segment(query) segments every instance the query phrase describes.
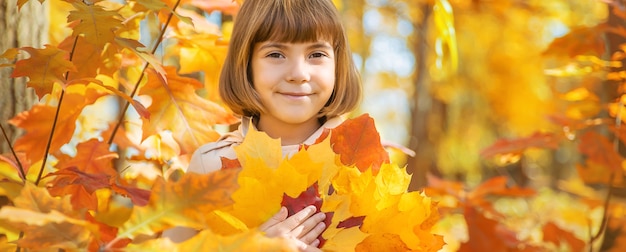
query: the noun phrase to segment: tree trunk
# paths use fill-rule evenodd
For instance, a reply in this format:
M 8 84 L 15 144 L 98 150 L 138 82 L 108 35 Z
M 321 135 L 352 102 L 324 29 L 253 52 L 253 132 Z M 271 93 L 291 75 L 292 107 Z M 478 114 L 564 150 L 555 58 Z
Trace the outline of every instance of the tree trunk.
M 5 52 L 8 48 L 17 48 L 27 46 L 41 48 L 47 39 L 47 14 L 46 7 L 37 1 L 32 0 L 28 2 L 18 11 L 16 0 L 4 0 L 0 2 L 0 35 L 0 54 Z M 33 90 L 25 85 L 27 79 L 23 78 L 14 79 L 10 77 L 12 71 L 12 67 L 4 67 L 0 69 L 0 122 L 5 130 L 12 143 L 23 133 L 20 130 L 8 124 L 6 121 L 21 112 L 29 109 L 36 100 Z M 0 154 L 9 152 L 9 146 L 4 136 L 0 133 Z

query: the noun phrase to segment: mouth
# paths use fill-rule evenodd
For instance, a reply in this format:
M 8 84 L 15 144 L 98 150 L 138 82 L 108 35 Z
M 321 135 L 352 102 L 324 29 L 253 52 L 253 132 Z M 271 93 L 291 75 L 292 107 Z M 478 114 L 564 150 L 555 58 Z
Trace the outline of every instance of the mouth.
M 305 97 L 310 95 L 312 94 L 306 93 L 290 92 L 280 92 L 279 94 L 286 96 L 293 97 Z

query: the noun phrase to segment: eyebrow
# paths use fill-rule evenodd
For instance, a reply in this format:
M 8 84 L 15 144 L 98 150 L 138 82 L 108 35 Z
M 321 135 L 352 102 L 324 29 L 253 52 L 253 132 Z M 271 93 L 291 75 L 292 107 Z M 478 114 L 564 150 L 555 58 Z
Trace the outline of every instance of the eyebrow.
M 284 49 L 288 46 L 284 45 L 287 43 L 271 42 L 269 42 L 259 47 L 259 51 L 260 50 L 267 48 L 271 48 L 273 47 L 281 49 Z M 317 42 L 307 47 L 307 49 L 332 49 L 332 47 L 326 42 Z

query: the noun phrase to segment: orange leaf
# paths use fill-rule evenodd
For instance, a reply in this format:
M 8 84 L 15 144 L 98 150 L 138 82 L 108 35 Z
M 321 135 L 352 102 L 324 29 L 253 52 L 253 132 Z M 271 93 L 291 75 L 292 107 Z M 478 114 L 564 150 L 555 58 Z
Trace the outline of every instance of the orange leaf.
M 511 249 L 516 247 L 519 241 L 516 237 L 516 233 L 503 226 L 498 221 L 490 219 L 486 217 L 473 207 L 466 207 L 465 210 L 464 216 L 467 223 L 469 239 L 466 243 L 462 243 L 458 252 L 489 251 L 508 251 Z
M 607 169 L 611 171 L 622 171 L 622 157 L 618 154 L 614 148 L 612 143 L 604 136 L 594 131 L 586 131 L 580 138 L 579 150 L 583 154 L 588 157 L 590 161 L 603 166 Z
M 108 186 L 108 176 L 100 173 L 88 174 L 82 172 L 75 167 L 69 167 L 47 175 L 46 176 L 54 176 L 54 179 L 48 184 L 49 191 L 52 196 L 71 196 L 72 205 L 77 209 L 84 208 L 91 210 L 97 210 L 97 198 L 94 192 L 99 189 L 104 188 Z
M 108 188 L 122 195 L 130 198 L 134 204 L 141 206 L 146 205 L 151 192 L 142 189 L 124 185 L 118 185 L 116 179 L 117 175 L 115 173 L 113 176 L 102 173 L 87 173 L 74 167 L 69 167 L 47 175 L 46 177 L 50 176 L 54 176 L 54 180 L 49 183 L 48 189 L 53 196 L 60 196 L 71 195 L 71 202 L 75 208 L 80 208 L 84 207 L 90 210 L 97 210 L 97 198 L 94 191 L 105 188 Z
M 579 55 L 583 55 L 591 53 L 594 55 L 599 56 L 603 55 L 605 48 L 605 41 L 604 37 L 609 27 L 607 23 L 602 23 L 592 27 L 580 27 L 572 29 L 570 32 L 562 37 L 555 39 L 543 54 L 569 57 L 573 58 Z
M 94 4 L 88 5 L 81 1 L 73 1 L 72 4 L 76 9 L 75 11 L 70 11 L 68 18 L 68 23 L 79 20 L 81 21 L 73 28 L 73 36 L 77 36 L 84 35 L 86 41 L 100 48 L 104 47 L 105 44 L 113 41 L 115 37 L 114 31 L 121 27 L 123 18 L 115 11 L 110 11 L 106 10 L 101 6 Z
M 480 155 L 485 158 L 494 156 L 498 154 L 520 153 L 524 151 L 529 148 L 549 148 L 554 149 L 558 148 L 560 138 L 552 133 L 545 133 L 535 132 L 534 134 L 528 137 L 509 140 L 505 139 L 499 140 L 495 143 L 488 147 L 482 150 Z
M 115 176 L 117 173 L 113 165 L 113 159 L 118 158 L 118 154 L 114 152 L 109 151 L 109 145 L 97 139 L 91 139 L 86 142 L 80 143 L 76 147 L 77 151 L 76 156 L 68 160 L 60 160 L 56 167 L 60 169 L 72 167 L 76 167 L 81 171 L 91 174 L 104 174 L 110 176 Z
M 359 170 L 364 171 L 371 167 L 375 174 L 383 163 L 389 163 L 389 155 L 381 144 L 380 137 L 375 127 L 374 120 L 368 114 L 364 114 L 359 117 L 347 120 L 343 123 L 330 131 L 332 147 L 335 152 L 340 155 L 341 162 L 346 165 L 355 165 Z
M 379 233 L 377 234 L 372 234 L 367 237 L 360 243 L 356 246 L 355 251 L 361 252 L 362 251 L 411 251 L 401 239 L 399 235 L 395 234 L 385 233 Z
M 19 196 L 14 199 L 14 207 L 3 207 L 0 211 L 0 219 L 6 220 L 13 225 L 24 231 L 24 237 L 18 241 L 18 245 L 24 248 L 36 250 L 39 249 L 48 249 L 52 248 L 74 250 L 81 248 L 86 248 L 92 237 L 92 232 L 97 232 L 97 228 L 84 220 L 84 214 L 78 211 L 74 211 L 68 197 L 60 198 L 52 198 L 45 188 L 40 188 L 30 183 L 26 183 Z
M 585 247 L 585 242 L 579 239 L 570 232 L 562 229 L 552 222 L 548 222 L 543 228 L 543 240 L 551 242 L 557 245 L 565 244 L 569 244 L 570 251 L 582 251 Z
M 167 84 L 160 81 L 154 72 L 150 72 L 148 83 L 140 90 L 140 95 L 147 95 L 151 97 L 153 103 L 147 108 L 151 116 L 150 120 L 144 119 L 143 127 L 144 133 L 144 139 L 148 136 L 158 134 L 159 131 L 168 130 L 172 132 L 172 135 L 181 147 L 183 154 L 192 152 L 203 143 L 214 141 L 220 136 L 211 126 L 218 124 L 230 124 L 236 122 L 236 118 L 222 107 L 197 95 L 194 90 L 203 87 L 201 83 L 195 79 L 179 76 L 174 67 L 166 67 L 167 79 Z
M 88 43 L 83 36 L 79 36 L 77 39 L 74 51 L 79 53 L 75 53 L 72 57 L 72 62 L 77 70 L 69 75 L 70 80 L 74 79 L 87 78 L 96 78 L 98 71 L 98 69 L 102 67 L 102 64 L 97 64 L 94 62 L 103 62 L 101 55 L 102 51 L 92 44 Z M 66 51 L 71 51 L 74 46 L 75 37 L 71 36 L 68 37 L 58 45 L 59 48 Z
M 20 49 L 27 52 L 30 54 L 30 58 L 17 61 L 11 77 L 29 77 L 28 86 L 34 88 L 37 95 L 40 99 L 45 95 L 51 93 L 55 82 L 61 83 L 65 83 L 65 76 L 66 72 L 70 71 L 74 72 L 76 69 L 72 62 L 67 60 L 68 53 L 51 45 L 46 45 L 44 49 L 37 49 L 30 47 L 24 47 Z
M 207 174 L 185 173 L 178 182 L 165 182 L 162 178 L 155 181 L 149 203 L 144 207 L 135 207 L 129 220 L 121 227 L 119 237 L 126 238 L 132 238 L 139 234 L 151 235 L 155 233 L 174 226 L 186 226 L 199 229 L 203 227 L 207 219 L 206 215 L 217 209 L 233 203 L 230 196 L 238 186 L 236 180 L 240 169 L 228 169 Z
M 16 151 L 26 153 L 27 160 L 34 162 L 42 159 L 45 151 L 46 143 L 50 136 L 50 133 L 54 120 L 57 107 L 40 104 L 36 104 L 28 111 L 22 112 L 15 117 L 9 120 L 10 123 L 25 130 L 27 133 L 16 141 L 14 146 Z M 76 93 L 66 93 L 61 108 L 56 126 L 55 132 L 50 145 L 50 152 L 52 153 L 60 149 L 60 147 L 69 142 L 73 134 L 76 127 L 76 121 L 85 106 L 92 104 L 100 97 L 106 94 L 93 89 L 87 88 L 84 94 Z
M 93 239 L 89 246 L 89 251 L 105 251 L 103 248 L 103 244 L 110 242 L 116 238 L 118 232 L 118 228 L 107 225 L 97 221 L 90 213 L 86 213 L 86 220 L 98 226 L 99 230 L 97 239 Z M 121 241 L 115 243 L 111 248 L 113 250 L 122 249 L 128 245 L 132 241 L 126 238 Z

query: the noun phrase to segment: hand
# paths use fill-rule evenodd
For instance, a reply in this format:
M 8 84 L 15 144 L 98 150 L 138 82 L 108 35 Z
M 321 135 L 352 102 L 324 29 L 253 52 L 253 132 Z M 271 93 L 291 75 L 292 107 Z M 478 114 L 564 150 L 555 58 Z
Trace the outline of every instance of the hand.
M 259 226 L 260 230 L 265 232 L 268 237 L 277 237 L 277 236 L 294 238 L 303 243 L 298 246 L 305 251 L 311 251 L 311 249 L 316 249 L 320 242 L 317 238 L 325 229 L 326 227 L 324 223 L 325 214 L 320 212 L 316 213 L 316 206 L 308 206 L 288 218 L 288 213 L 286 207 L 281 207 L 280 211 L 266 222 Z

